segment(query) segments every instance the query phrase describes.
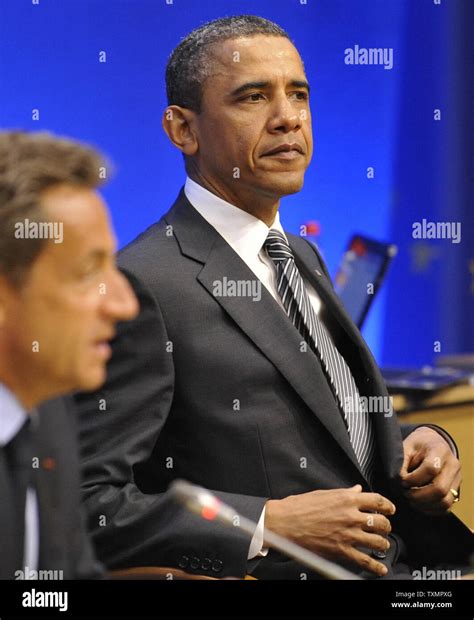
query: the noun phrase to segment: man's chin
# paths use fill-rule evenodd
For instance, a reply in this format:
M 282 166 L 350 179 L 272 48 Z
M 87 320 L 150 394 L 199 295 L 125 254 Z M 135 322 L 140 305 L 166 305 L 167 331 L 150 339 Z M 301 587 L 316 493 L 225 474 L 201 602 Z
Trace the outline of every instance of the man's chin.
M 104 383 L 106 379 L 106 370 L 105 365 L 93 369 L 89 369 L 87 375 L 81 376 L 80 380 L 80 384 L 77 389 L 77 391 L 81 391 L 90 392 L 94 391 L 100 388 Z
M 296 177 L 294 173 L 290 173 L 280 172 L 278 178 L 269 188 L 272 194 L 283 197 L 284 196 L 291 195 L 299 192 L 303 188 L 304 182 L 304 177 Z

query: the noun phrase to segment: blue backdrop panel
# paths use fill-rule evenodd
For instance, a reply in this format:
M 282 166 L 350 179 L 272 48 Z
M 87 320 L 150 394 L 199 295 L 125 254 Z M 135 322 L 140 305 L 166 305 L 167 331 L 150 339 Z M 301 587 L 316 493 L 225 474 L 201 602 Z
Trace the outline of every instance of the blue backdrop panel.
M 403 73 L 400 85 L 397 137 L 394 146 L 394 200 L 391 211 L 390 237 L 401 248 L 388 282 L 382 357 L 392 363 L 426 364 L 440 355 L 474 351 L 474 225 L 473 184 L 474 127 L 472 115 L 474 108 L 473 77 L 474 47 L 474 2 L 459 0 L 434 7 L 431 2 L 412 2 L 403 27 L 404 53 Z M 414 223 L 446 223 L 460 229 L 460 243 L 448 238 L 413 239 L 412 233 Z
M 296 233 L 309 221 L 319 221 L 321 232 L 317 240 L 334 275 L 348 237 L 355 231 L 397 243 L 401 248 L 386 285 L 371 312 L 364 333 L 377 358 L 384 363 L 424 363 L 433 360 L 433 340 L 443 340 L 443 352 L 472 348 L 473 273 L 472 226 L 472 172 L 469 182 L 469 137 L 459 129 L 469 124 L 467 66 L 469 34 L 465 25 L 463 37 L 457 29 L 472 12 L 470 0 L 453 0 L 436 5 L 433 0 L 219 0 L 167 0 L 0 0 L 0 121 L 2 127 L 49 130 L 96 144 L 115 161 L 117 174 L 103 191 L 112 211 L 121 247 L 168 210 L 185 179 L 181 156 L 167 140 L 160 123 L 165 104 L 164 71 L 167 57 L 183 36 L 203 22 L 224 15 L 254 13 L 276 21 L 290 33 L 302 55 L 311 84 L 315 151 L 302 193 L 282 201 L 282 220 L 287 229 Z M 433 242 L 433 248 L 414 247 L 411 222 L 422 219 L 463 220 L 463 242 L 456 246 L 445 240 Z M 355 47 L 392 49 L 394 67 L 345 65 L 345 49 Z M 433 121 L 433 107 L 442 107 L 442 121 Z M 455 293 L 457 304 L 445 302 L 447 289 Z

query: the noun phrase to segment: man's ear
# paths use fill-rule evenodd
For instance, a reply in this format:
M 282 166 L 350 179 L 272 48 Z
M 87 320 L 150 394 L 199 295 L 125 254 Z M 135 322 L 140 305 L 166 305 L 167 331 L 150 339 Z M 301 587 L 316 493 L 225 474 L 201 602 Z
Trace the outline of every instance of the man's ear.
M 175 105 L 171 105 L 166 108 L 163 114 L 162 121 L 162 126 L 172 143 L 186 155 L 191 156 L 195 155 L 198 149 L 198 142 L 195 130 L 193 127 L 193 123 L 196 113 L 191 110 Z

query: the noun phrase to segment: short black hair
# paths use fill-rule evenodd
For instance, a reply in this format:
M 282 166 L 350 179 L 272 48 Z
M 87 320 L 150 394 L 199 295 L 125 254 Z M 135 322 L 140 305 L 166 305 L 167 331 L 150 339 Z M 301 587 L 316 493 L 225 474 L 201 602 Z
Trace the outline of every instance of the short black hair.
M 212 47 L 216 44 L 230 39 L 246 37 L 262 34 L 283 37 L 291 40 L 287 32 L 270 20 L 254 15 L 239 15 L 221 18 L 208 22 L 188 34 L 173 51 L 168 61 L 166 69 L 166 84 L 168 105 L 176 105 L 190 109 L 197 113 L 201 113 L 202 91 L 202 85 L 212 70 Z

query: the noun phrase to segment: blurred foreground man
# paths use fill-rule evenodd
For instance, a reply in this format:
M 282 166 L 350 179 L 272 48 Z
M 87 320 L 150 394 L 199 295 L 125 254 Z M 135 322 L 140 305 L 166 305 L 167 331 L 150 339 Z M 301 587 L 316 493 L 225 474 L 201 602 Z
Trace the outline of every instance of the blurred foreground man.
M 188 179 L 171 210 L 119 254 L 119 264 L 140 298 L 141 312 L 136 320 L 120 327 L 103 391 L 77 397 L 81 413 L 85 501 L 99 556 L 111 567 L 154 565 L 177 566 L 189 572 L 218 576 L 251 574 L 261 578 L 305 578 L 308 570 L 264 547 L 264 529 L 270 529 L 366 577 L 409 578 L 423 566 L 467 564 L 472 545 L 471 532 L 450 512 L 462 479 L 454 442 L 440 428 L 398 427 L 381 374 L 363 338 L 336 296 L 318 250 L 304 239 L 285 233 L 278 218 L 280 198 L 300 191 L 313 153 L 309 88 L 301 58 L 285 32 L 275 24 L 251 15 L 216 20 L 190 33 L 171 54 L 166 73 L 168 101 L 162 124 L 172 143 L 183 153 Z M 167 505 L 165 493 L 170 482 L 178 476 L 207 487 L 241 513 L 259 523 L 251 540 L 236 527 L 227 528 L 194 519 L 178 506 Z M 375 411 L 363 407 L 371 396 L 386 405 Z M 107 403 L 107 414 L 99 413 L 102 402 Z
M 138 311 L 136 299 L 126 280 L 116 268 L 114 258 L 116 246 L 105 204 L 95 189 L 100 185 L 100 171 L 105 165 L 98 153 L 88 147 L 44 133 L 0 132 L 0 578 L 72 579 L 98 576 L 100 569 L 81 521 L 75 423 L 62 400 L 58 399 L 39 407 L 42 402 L 78 389 L 96 390 L 105 380 L 105 365 L 110 356 L 109 340 L 113 337 L 116 321 L 133 318 Z

